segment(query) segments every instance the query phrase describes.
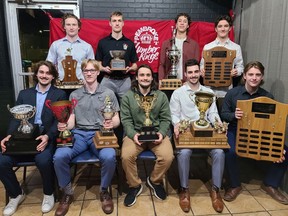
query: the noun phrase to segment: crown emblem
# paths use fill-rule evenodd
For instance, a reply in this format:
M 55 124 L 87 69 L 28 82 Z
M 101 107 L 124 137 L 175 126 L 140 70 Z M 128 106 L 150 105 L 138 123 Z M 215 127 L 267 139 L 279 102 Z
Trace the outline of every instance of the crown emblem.
M 147 33 L 145 33 L 140 36 L 141 43 L 144 44 L 151 44 L 152 40 L 153 39 L 151 35 L 146 32 Z

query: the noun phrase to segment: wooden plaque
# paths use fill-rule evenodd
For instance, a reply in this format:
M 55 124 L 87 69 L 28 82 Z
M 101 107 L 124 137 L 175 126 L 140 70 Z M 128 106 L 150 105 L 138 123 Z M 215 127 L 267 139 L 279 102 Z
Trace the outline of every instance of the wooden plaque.
M 76 75 L 77 60 L 76 62 L 76 60 L 71 57 L 73 56 L 67 55 L 64 60 L 61 61 L 64 71 L 64 80 L 63 78 L 62 82 L 74 83 L 78 83 L 79 81 Z
M 194 137 L 189 129 L 185 132 L 180 134 L 178 139 L 175 138 L 175 135 L 173 136 L 176 148 L 196 148 L 211 149 L 220 148 L 218 149 L 230 148 L 229 144 L 227 142 L 227 138 L 225 133 L 220 133 L 222 134 L 217 133 L 214 131 L 212 137 Z
M 288 112 L 288 105 L 286 104 L 280 103 L 267 97 L 259 97 L 254 99 L 248 100 L 237 100 L 237 107 L 243 110 L 244 114 L 241 120 L 238 120 L 237 126 L 236 149 L 236 153 L 240 156 L 250 158 L 257 160 L 276 161 L 282 157 L 283 153 L 285 135 L 286 121 L 287 116 Z
M 99 131 L 96 131 L 93 140 L 95 145 L 97 149 L 108 148 L 119 148 L 117 137 L 116 137 L 114 133 L 112 136 L 102 136 Z
M 203 80 L 204 81 L 204 85 L 208 86 L 217 87 L 227 87 L 231 85 L 232 81 L 231 72 L 233 65 L 233 61 L 236 56 L 236 50 L 230 50 L 222 46 L 218 46 L 208 50 L 203 50 L 203 57 L 205 61 L 204 62 L 205 76 Z
M 182 81 L 179 79 L 162 79 L 160 84 L 159 86 L 159 90 L 174 90 L 182 86 Z

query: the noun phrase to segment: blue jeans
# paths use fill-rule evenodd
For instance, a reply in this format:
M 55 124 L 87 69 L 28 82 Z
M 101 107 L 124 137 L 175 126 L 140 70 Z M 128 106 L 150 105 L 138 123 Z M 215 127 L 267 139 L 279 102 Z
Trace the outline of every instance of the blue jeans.
M 93 142 L 93 138 L 95 134 L 95 131 L 87 131 L 75 129 L 73 132 L 74 136 L 74 143 L 72 148 L 67 147 L 59 148 L 56 151 L 54 155 L 54 168 L 58 179 L 58 183 L 61 189 L 66 186 L 71 182 L 70 169 L 70 163 L 72 159 L 87 150 L 91 152 L 96 155 L 99 159 L 101 164 L 101 188 L 108 188 L 110 184 L 114 174 L 116 166 L 116 154 L 114 148 L 105 148 L 98 150 L 95 146 Z
M 230 184 L 231 187 L 237 187 L 241 185 L 240 179 L 239 168 L 237 158 L 238 157 L 235 150 L 236 146 L 236 140 L 237 128 L 231 127 L 229 127 L 227 132 L 228 142 L 231 148 L 226 150 L 225 153 L 225 165 L 227 172 L 229 176 Z M 286 160 L 282 163 L 273 163 L 271 162 L 267 168 L 267 171 L 264 179 L 263 182 L 266 186 L 271 186 L 277 189 L 280 185 L 284 175 L 287 169 L 288 162 L 288 158 L 286 158 Z
M 221 186 L 224 169 L 225 157 L 224 153 L 222 149 L 209 149 L 208 151 L 210 156 L 212 160 L 212 179 L 213 185 L 217 186 L 219 189 Z M 191 149 L 179 149 L 177 153 L 178 171 L 179 172 L 180 184 L 181 187 L 188 188 L 188 184 L 190 165 L 190 158 L 192 154 L 193 150 Z
M 13 156 L 0 154 L 0 178 L 8 194 L 11 198 L 15 198 L 19 195 L 22 194 L 22 190 L 18 181 L 15 173 L 13 170 L 13 166 L 15 166 L 17 162 L 25 162 L 35 161 L 37 167 L 39 171 L 42 178 L 43 186 L 43 193 L 46 195 L 52 195 L 54 191 L 54 176 L 53 163 L 52 159 L 53 157 L 54 149 L 53 145 L 50 140 L 47 146 L 44 151 L 39 153 L 35 155 L 15 155 Z

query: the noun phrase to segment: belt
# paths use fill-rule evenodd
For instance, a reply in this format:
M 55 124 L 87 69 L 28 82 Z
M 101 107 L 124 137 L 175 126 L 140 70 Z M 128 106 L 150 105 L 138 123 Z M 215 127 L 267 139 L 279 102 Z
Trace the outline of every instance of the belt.
M 122 80 L 129 77 L 129 75 L 121 76 L 114 76 L 104 75 L 105 78 L 117 80 Z

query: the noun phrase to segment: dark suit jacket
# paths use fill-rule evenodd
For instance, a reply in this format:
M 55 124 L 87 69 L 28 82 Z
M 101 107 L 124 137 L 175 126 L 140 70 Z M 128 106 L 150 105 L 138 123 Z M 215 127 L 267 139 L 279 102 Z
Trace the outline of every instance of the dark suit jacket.
M 57 125 L 58 121 L 55 118 L 51 110 L 44 104 L 41 116 L 43 127 L 44 125 L 44 130 L 42 134 L 46 134 L 49 136 L 49 140 L 52 141 L 58 134 Z M 20 91 L 16 103 L 16 105 L 27 104 L 34 106 L 36 106 L 36 87 L 32 87 L 34 88 L 31 88 Z M 67 100 L 67 97 L 65 92 L 64 91 L 57 88 L 52 85 L 49 90 L 45 101 L 47 100 L 51 100 L 51 102 L 62 100 Z M 8 130 L 8 134 L 10 134 L 17 129 L 20 123 L 20 121 L 13 118 L 10 122 L 10 124 Z M 33 116 L 29 121 L 32 125 L 34 122 L 35 116 Z

